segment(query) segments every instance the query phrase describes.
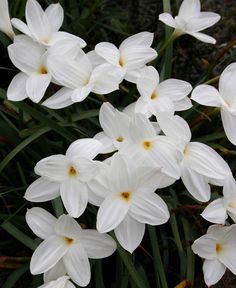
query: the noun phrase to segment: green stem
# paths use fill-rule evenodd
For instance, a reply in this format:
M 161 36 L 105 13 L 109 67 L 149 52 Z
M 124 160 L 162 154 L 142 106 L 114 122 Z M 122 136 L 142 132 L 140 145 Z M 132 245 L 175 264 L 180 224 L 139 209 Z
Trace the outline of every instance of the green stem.
M 52 203 L 54 210 L 56 216 L 59 217 L 63 214 L 64 214 L 64 210 L 62 202 L 60 197 L 57 198 L 53 200 L 52 199 Z
M 155 227 L 148 225 L 148 229 L 151 242 L 153 255 L 154 259 L 154 266 L 155 270 L 156 280 L 157 286 L 158 284 L 158 278 L 160 277 L 161 282 L 162 284 L 162 288 L 168 288 L 168 286 L 167 282 L 163 265 L 162 261 L 159 247 L 156 232 Z
M 176 29 L 167 40 L 166 40 L 158 51 L 157 54 L 158 52 L 158 59 L 160 58 L 166 49 L 168 47 L 169 47 L 170 44 L 173 43 L 174 40 L 179 36 L 176 32 Z

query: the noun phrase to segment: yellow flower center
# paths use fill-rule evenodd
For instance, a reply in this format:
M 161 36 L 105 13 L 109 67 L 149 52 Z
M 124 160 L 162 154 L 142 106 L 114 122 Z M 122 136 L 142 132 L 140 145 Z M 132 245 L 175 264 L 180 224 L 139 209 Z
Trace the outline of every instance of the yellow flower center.
M 64 237 L 64 239 L 66 243 L 66 245 L 70 246 L 71 245 L 73 244 L 74 240 L 74 239 L 68 237 Z
M 158 95 L 156 91 L 155 91 L 151 94 L 150 99 L 153 100 L 157 99 Z
M 126 192 L 121 192 L 120 195 L 123 200 L 127 202 L 130 200 L 131 196 L 131 192 L 124 191 Z
M 120 136 L 116 138 L 116 141 L 121 142 L 125 141 L 123 140 L 125 139 L 121 136 Z
M 78 173 L 76 169 L 72 166 L 70 166 L 68 170 L 68 172 L 69 176 L 73 176 L 72 177 L 77 175 Z
M 46 67 L 42 65 L 41 65 L 39 69 L 39 74 L 48 74 L 48 70 L 47 67 Z
M 221 253 L 223 249 L 222 244 L 220 243 L 216 243 L 216 248 L 215 246 L 216 252 L 217 254 Z
M 142 144 L 144 149 L 146 150 L 150 150 L 152 148 L 153 144 L 153 142 L 151 141 L 144 141 Z
M 122 67 L 124 67 L 125 64 L 123 59 L 122 56 L 119 60 L 119 65 Z

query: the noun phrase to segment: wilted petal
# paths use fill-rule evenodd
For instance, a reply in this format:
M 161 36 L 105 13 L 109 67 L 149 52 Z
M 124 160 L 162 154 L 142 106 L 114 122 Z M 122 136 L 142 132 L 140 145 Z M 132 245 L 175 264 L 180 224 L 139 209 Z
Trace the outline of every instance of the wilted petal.
M 60 185 L 61 184 L 50 181 L 43 177 L 40 177 L 31 184 L 27 189 L 24 196 L 25 199 L 32 202 L 42 202 L 51 200 L 57 198 L 60 194 Z
M 55 225 L 57 219 L 51 214 L 45 210 L 39 207 L 34 207 L 32 208 L 27 210 L 26 216 L 26 221 L 31 230 L 41 239 L 45 239 L 49 237 L 55 233 L 54 230 Z
M 131 253 L 138 247 L 142 240 L 144 235 L 145 229 L 145 224 L 139 222 L 130 216 L 128 214 L 123 221 L 115 228 L 115 233 L 116 237 L 120 244 L 123 248 Z

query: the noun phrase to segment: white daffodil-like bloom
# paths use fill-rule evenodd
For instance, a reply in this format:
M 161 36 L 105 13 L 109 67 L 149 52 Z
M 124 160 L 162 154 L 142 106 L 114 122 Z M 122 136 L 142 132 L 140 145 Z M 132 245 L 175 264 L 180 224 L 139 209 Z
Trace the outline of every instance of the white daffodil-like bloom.
M 153 66 L 149 66 L 142 69 L 142 74 L 137 80 L 137 87 L 139 92 L 141 96 L 136 102 L 135 111 L 138 113 L 142 113 L 146 114 L 148 112 L 154 115 L 159 111 L 164 112 L 168 112 L 173 113 L 176 111 L 180 111 L 188 109 L 192 106 L 191 101 L 187 96 L 192 90 L 192 86 L 188 82 L 181 80 L 173 79 L 169 79 L 159 83 L 159 73 Z
M 85 287 L 89 283 L 91 276 L 90 266 L 88 258 L 97 259 L 103 258 L 111 255 L 116 250 L 116 242 L 108 235 L 99 233 L 95 230 L 89 229 L 81 229 L 80 225 L 71 217 L 67 215 L 62 215 L 57 219 L 47 211 L 41 208 L 35 207 L 27 211 L 26 218 L 27 223 L 33 232 L 44 241 L 37 247 L 32 256 L 30 264 L 30 270 L 33 275 L 47 272 L 60 262 L 63 262 L 65 272 L 72 280 L 72 281 L 80 286 Z M 74 287 L 70 285 L 64 287 L 69 288 Z M 57 286 L 48 286 L 51 287 L 59 287 Z M 63 280 L 59 280 L 60 283 Z
M 12 27 L 10 18 L 9 13 L 8 0 L 0 0 L 0 31 L 1 31 L 7 35 L 8 35 L 9 38 L 13 39 L 15 36 L 15 34 Z
M 155 225 L 159 225 L 168 221 L 169 217 L 169 212 L 166 204 L 158 195 L 154 193 L 159 186 L 162 176 L 159 169 L 148 166 L 137 166 L 133 160 L 118 154 L 116 154 L 112 157 L 110 165 L 104 171 L 101 180 L 90 184 L 91 189 L 97 197 L 97 199 L 93 198 L 94 202 L 98 203 L 100 207 L 97 216 L 97 228 L 99 232 L 104 233 L 114 229 L 115 234 L 120 244 L 127 250 L 132 253 L 138 246 L 142 240 L 145 230 L 145 224 Z
M 228 66 L 225 69 L 222 73 L 219 80 L 219 91 L 215 88 L 209 85 L 200 85 L 195 88 L 192 93 L 191 98 L 192 99 L 202 105 L 214 107 L 220 107 L 222 121 L 225 133 L 230 142 L 236 145 L 236 131 L 235 127 L 236 123 L 236 97 L 235 93 L 236 85 L 236 63 L 233 63 Z
M 171 27 L 175 28 L 176 35 L 188 34 L 196 38 L 201 41 L 206 43 L 215 44 L 216 40 L 212 37 L 200 32 L 201 31 L 212 26 L 221 19 L 220 15 L 216 13 L 210 12 L 200 12 L 201 5 L 199 0 L 184 0 L 181 5 L 179 11 L 178 15 L 174 19 L 171 14 L 167 13 L 163 13 L 159 15 L 159 20 Z
M 181 155 L 180 151 L 176 150 L 175 142 L 169 137 L 162 135 L 157 135 L 157 131 L 149 120 L 144 114 L 136 113 L 132 118 L 130 123 L 129 130 L 129 137 L 124 145 L 120 149 L 120 153 L 134 159 L 137 159 L 140 163 L 136 165 L 143 165 L 143 163 L 151 165 L 161 168 L 163 173 L 177 180 L 180 176 L 180 167 L 179 162 Z
M 129 136 L 129 131 L 130 117 L 125 113 L 119 111 L 113 107 L 110 103 L 107 102 L 102 104 L 99 113 L 99 121 L 103 132 L 100 132 L 93 137 L 100 141 L 103 145 L 103 150 L 99 153 L 109 153 L 120 149 L 124 144 Z
M 225 222 L 229 215 L 232 220 L 236 223 L 236 184 L 234 179 L 230 178 L 225 184 L 223 188 L 223 197 L 221 197 L 213 201 L 206 207 L 201 215 L 204 218 L 208 221 L 213 223 L 220 224 L 225 224 Z
M 81 50 L 79 56 L 74 59 L 67 59 L 65 62 L 65 59 L 59 56 L 52 56 L 48 58 L 48 63 L 50 71 L 55 79 L 61 85 L 65 86 L 52 96 L 42 103 L 44 105 L 50 108 L 55 109 L 63 108 L 72 104 L 76 102 L 81 102 L 92 92 L 99 94 L 107 94 L 119 89 L 119 84 L 121 81 L 121 75 L 119 69 L 118 69 L 107 63 L 100 65 L 93 69 L 93 68 L 88 56 Z
M 101 144 L 98 140 L 87 138 L 89 139 L 80 139 L 72 143 L 67 150 L 65 155 L 60 154 L 47 157 L 39 161 L 35 167 L 35 173 L 42 176 L 31 184 L 26 191 L 25 197 L 28 201 L 37 202 L 42 202 L 54 199 L 59 196 L 61 196 L 64 205 L 70 216 L 77 218 L 82 214 L 86 208 L 88 200 L 87 184 L 86 183 L 95 176 L 99 169 L 99 162 L 91 160 L 100 152 Z
M 236 224 L 226 227 L 219 225 L 213 225 L 209 227 L 206 234 L 194 241 L 192 248 L 193 252 L 201 257 L 205 259 L 203 266 L 204 279 L 207 286 L 209 287 L 217 283 L 221 279 L 225 272 L 227 267 L 232 273 L 236 274 L 236 261 L 235 263 L 236 255 Z
M 37 103 L 43 98 L 45 92 L 51 81 L 52 77 L 48 69 L 46 61 L 46 51 L 44 47 L 25 35 L 19 35 L 14 38 L 14 43 L 8 46 L 8 50 L 9 56 L 12 62 L 18 69 L 22 71 L 15 76 L 9 86 L 7 92 L 7 96 L 9 100 L 16 101 L 20 101 L 28 97 L 34 102 Z
M 40 286 L 37 288 L 75 288 L 75 286 L 69 281 L 69 277 L 67 276 L 63 276 L 61 277 L 56 280 L 51 281 Z
M 64 18 L 64 12 L 62 6 L 58 3 L 49 5 L 45 12 L 40 5 L 36 0 L 28 0 L 26 4 L 25 14 L 27 25 L 22 21 L 18 19 L 14 18 L 11 20 L 14 27 L 34 40 L 42 44 L 42 45 L 49 46 L 53 45 L 57 42 L 62 40 L 66 41 L 70 39 L 74 39 L 82 49 L 86 44 L 84 40 L 71 34 L 66 32 L 58 31 L 62 25 Z
M 220 155 L 210 147 L 202 143 L 196 142 L 190 142 L 191 138 L 191 132 L 187 122 L 183 118 L 169 114 L 163 113 L 158 113 L 157 119 L 161 129 L 165 134 L 176 141 L 176 145 L 182 152 L 182 160 L 180 164 L 182 181 L 189 192 L 193 197 L 202 202 L 206 202 L 210 200 L 210 187 L 208 183 L 216 185 L 223 186 L 228 178 L 232 177 L 231 171 L 228 165 Z
M 108 62 L 121 70 L 124 79 L 131 82 L 135 83 L 138 76 L 140 76 L 140 69 L 144 67 L 147 63 L 153 60 L 157 57 L 156 51 L 150 47 L 153 41 L 153 33 L 147 32 L 142 32 L 126 38 L 118 48 L 113 44 L 108 42 L 104 42 L 98 43 L 95 47 L 96 53 Z

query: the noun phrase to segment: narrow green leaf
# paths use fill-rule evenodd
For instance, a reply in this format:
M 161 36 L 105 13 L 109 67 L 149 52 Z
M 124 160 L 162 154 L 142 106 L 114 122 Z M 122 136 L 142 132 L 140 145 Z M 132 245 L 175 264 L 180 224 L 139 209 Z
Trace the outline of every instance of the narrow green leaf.
M 12 272 L 3 285 L 2 288 L 12 288 L 16 287 L 15 285 L 16 283 L 23 274 L 29 270 L 29 265 L 28 263 L 24 265 L 17 269 L 13 272 Z

